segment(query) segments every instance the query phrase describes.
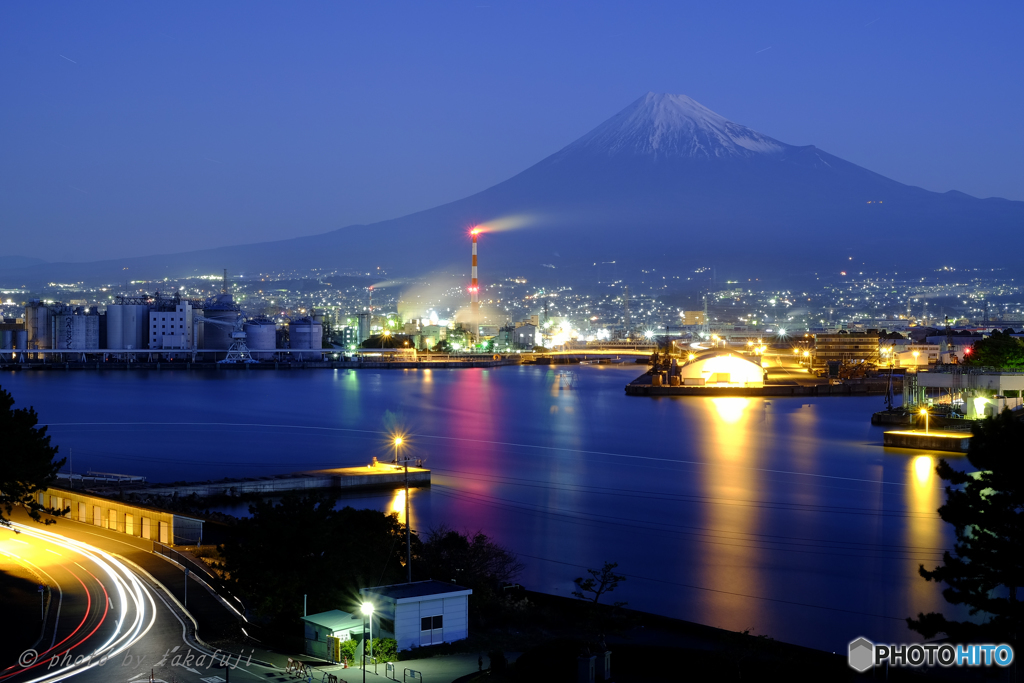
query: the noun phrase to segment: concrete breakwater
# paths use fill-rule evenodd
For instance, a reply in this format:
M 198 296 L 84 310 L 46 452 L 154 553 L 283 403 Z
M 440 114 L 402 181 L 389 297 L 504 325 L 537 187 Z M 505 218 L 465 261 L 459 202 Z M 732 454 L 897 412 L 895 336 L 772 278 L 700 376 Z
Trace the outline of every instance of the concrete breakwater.
M 150 497 L 181 497 L 194 496 L 200 497 L 223 496 L 232 497 L 255 494 L 272 495 L 290 491 L 336 489 L 344 490 L 397 488 L 404 486 L 405 478 L 404 468 L 388 464 L 377 464 L 372 466 L 337 468 L 261 477 L 230 479 L 206 482 L 191 482 L 168 484 L 149 484 L 134 486 L 118 486 L 111 489 L 117 493 L 132 494 L 134 498 L 144 499 Z M 430 486 L 431 476 L 427 468 L 409 467 L 409 486 L 417 487 Z M 111 493 L 100 487 L 95 487 L 98 492 Z
M 521 364 L 518 358 L 498 359 L 489 358 L 484 360 L 378 361 L 334 361 L 265 362 L 224 364 L 209 362 L 185 362 L 181 361 L 147 362 L 12 362 L 0 363 L 0 369 L 16 371 L 40 370 L 44 371 L 99 370 L 135 371 L 142 370 L 169 371 L 173 370 L 218 372 L 247 371 L 320 369 L 430 369 L 486 368 Z
M 928 432 L 915 430 L 898 431 L 888 431 L 884 433 L 883 444 L 886 447 L 904 448 L 919 450 L 935 450 L 947 452 L 967 453 L 972 436 L 971 432 L 961 431 L 929 430 Z
M 774 396 L 780 397 L 791 396 L 807 397 L 812 396 L 849 396 L 882 395 L 886 394 L 887 382 L 832 385 L 824 384 L 802 385 L 767 384 L 761 387 L 721 386 L 654 386 L 644 383 L 632 383 L 625 386 L 625 393 L 630 396 L 668 396 L 743 397 Z

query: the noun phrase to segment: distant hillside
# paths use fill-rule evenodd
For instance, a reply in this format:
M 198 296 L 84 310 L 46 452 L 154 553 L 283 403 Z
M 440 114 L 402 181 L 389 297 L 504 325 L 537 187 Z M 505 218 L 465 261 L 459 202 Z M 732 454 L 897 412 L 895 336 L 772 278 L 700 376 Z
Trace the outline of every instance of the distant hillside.
M 367 226 L 351 226 L 318 236 L 178 254 L 83 264 L 43 264 L 0 272 L 0 284 L 21 284 L 20 280 L 144 278 L 218 272 L 224 266 L 234 273 L 303 268 L 386 268 L 392 275 L 416 275 L 445 266 L 468 270 L 468 227 L 478 223 L 521 224 L 520 228 L 483 235 L 480 245 L 481 279 L 503 274 L 558 271 L 568 279 L 593 276 L 596 262 L 616 260 L 625 268 L 652 267 L 678 271 L 713 263 L 722 277 L 749 272 L 774 275 L 836 270 L 848 253 L 876 268 L 928 268 L 944 265 L 1022 268 L 1018 254 L 1024 240 L 1024 202 L 975 198 L 958 192 L 936 193 L 896 182 L 811 146 L 791 146 L 723 118 L 685 96 L 650 93 L 573 143 L 510 179 L 470 197 L 412 215 Z

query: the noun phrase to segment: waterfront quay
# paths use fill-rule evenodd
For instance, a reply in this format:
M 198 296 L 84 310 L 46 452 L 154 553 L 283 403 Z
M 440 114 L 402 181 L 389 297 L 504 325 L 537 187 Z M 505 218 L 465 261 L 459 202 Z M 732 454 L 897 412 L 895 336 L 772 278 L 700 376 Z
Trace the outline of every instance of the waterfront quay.
M 698 385 L 656 386 L 652 384 L 650 375 L 643 375 L 625 386 L 625 395 L 632 396 L 672 397 L 677 396 L 720 397 L 812 397 L 885 395 L 888 385 L 886 379 L 858 380 L 846 380 L 842 384 L 816 383 L 768 383 L 758 386 L 730 386 Z
M 140 483 L 118 484 L 108 487 L 89 487 L 90 491 L 102 494 L 133 494 L 135 498 L 182 497 L 192 496 L 203 497 L 221 496 L 234 497 L 248 495 L 274 495 L 292 491 L 337 490 L 351 491 L 356 490 L 387 489 L 402 487 L 405 482 L 405 468 L 391 464 L 375 462 L 369 466 L 334 468 L 259 477 L 231 478 L 214 481 L 165 484 L 152 484 Z M 429 487 L 431 482 L 431 470 L 421 467 L 408 467 L 408 479 L 410 487 Z
M 884 447 L 924 450 L 964 453 L 968 451 L 972 433 L 965 431 L 943 430 L 931 430 L 927 431 L 915 430 L 893 430 L 884 433 L 883 442 Z
M 135 371 L 141 370 L 213 372 L 324 369 L 432 369 L 487 368 L 521 364 L 521 360 L 517 356 L 504 357 L 496 359 L 489 355 L 482 358 L 450 358 L 435 360 L 397 361 L 349 361 L 345 360 L 274 362 L 261 361 L 248 363 L 232 363 L 177 361 L 139 362 L 109 361 L 59 361 L 51 362 L 29 361 L 19 362 L 9 361 L 0 363 L 0 370 L 17 371 L 41 370 L 45 371 L 100 370 Z

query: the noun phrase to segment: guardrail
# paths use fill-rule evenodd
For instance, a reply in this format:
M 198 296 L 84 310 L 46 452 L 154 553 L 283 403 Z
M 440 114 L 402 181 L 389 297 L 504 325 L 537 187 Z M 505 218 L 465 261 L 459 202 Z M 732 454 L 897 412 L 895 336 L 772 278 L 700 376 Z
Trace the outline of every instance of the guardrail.
M 170 547 L 158 542 L 153 542 L 153 552 L 161 555 L 181 566 L 187 571 L 197 576 L 192 577 L 208 585 L 231 609 L 241 616 L 244 610 L 244 606 L 230 591 L 222 579 L 214 574 L 202 563 Z M 238 605 L 231 604 L 231 600 L 238 601 Z
M 422 683 L 423 679 L 421 672 L 414 670 L 406 668 L 403 672 L 403 683 L 409 679 L 414 680 L 418 680 Z

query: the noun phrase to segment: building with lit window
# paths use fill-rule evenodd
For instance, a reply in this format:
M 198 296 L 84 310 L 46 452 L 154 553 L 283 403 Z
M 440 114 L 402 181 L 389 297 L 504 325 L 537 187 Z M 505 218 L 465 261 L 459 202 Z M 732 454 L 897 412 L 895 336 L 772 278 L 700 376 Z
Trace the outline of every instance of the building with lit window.
M 820 368 L 826 366 L 829 361 L 836 361 L 850 363 L 866 363 L 877 365 L 879 357 L 879 336 L 876 330 L 869 330 L 865 332 L 850 332 L 842 331 L 834 333 L 819 333 L 814 336 L 813 367 Z

